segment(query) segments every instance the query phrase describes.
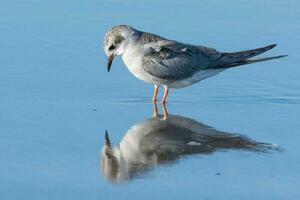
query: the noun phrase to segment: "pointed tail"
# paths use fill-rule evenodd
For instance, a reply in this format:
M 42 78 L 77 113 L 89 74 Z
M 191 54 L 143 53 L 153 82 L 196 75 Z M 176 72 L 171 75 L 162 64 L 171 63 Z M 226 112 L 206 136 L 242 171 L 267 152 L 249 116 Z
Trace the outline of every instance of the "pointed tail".
M 250 64 L 254 63 L 259 62 L 270 60 L 282 58 L 287 56 L 289 55 L 278 55 L 280 56 L 265 57 L 261 57 L 250 59 L 243 60 L 238 62 L 227 64 L 229 65 L 225 65 L 221 68 L 228 68 L 235 67 L 243 65 Z
M 273 44 L 267 46 L 255 49 L 242 51 L 230 53 L 221 53 L 221 57 L 214 63 L 208 68 L 213 69 L 217 69 L 234 67 L 247 64 L 251 64 L 257 62 L 265 61 L 273 59 L 278 59 L 286 56 L 288 55 L 284 55 L 269 57 L 252 59 L 248 59 L 263 53 L 275 47 L 276 45 L 277 44 Z

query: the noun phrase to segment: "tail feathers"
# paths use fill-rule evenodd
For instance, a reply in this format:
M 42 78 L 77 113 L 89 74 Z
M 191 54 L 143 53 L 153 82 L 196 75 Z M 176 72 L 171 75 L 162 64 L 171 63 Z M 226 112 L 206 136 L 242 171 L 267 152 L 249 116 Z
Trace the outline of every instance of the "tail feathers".
M 242 51 L 230 53 L 221 53 L 221 56 L 210 66 L 207 68 L 214 69 L 227 68 L 232 67 L 258 62 L 274 59 L 278 59 L 279 58 L 287 56 L 285 55 L 262 58 L 252 59 L 248 59 L 263 53 L 275 47 L 276 45 L 277 44 L 273 44 L 267 46 L 255 49 Z
M 256 56 L 273 48 L 277 45 L 276 44 L 272 44 L 264 47 L 255 49 L 242 51 L 230 53 L 222 53 L 222 55 L 221 60 L 226 63 L 231 63 L 236 62 L 250 58 Z
M 243 65 L 250 64 L 254 63 L 259 62 L 270 60 L 282 58 L 287 56 L 289 55 L 280 55 L 278 56 L 267 57 L 263 57 L 252 59 L 248 59 L 233 63 L 232 63 L 218 67 L 216 68 L 228 68 L 235 67 Z

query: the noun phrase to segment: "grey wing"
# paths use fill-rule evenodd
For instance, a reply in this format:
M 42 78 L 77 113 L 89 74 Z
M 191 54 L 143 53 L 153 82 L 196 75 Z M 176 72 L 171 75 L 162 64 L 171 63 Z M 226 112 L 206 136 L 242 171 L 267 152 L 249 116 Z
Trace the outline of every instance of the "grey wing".
M 214 49 L 200 46 L 197 46 L 166 40 L 164 41 L 155 42 L 147 47 L 147 52 L 144 56 L 142 62 L 142 67 L 144 71 L 150 74 L 155 77 L 162 79 L 173 80 L 179 80 L 184 79 L 191 76 L 195 73 L 199 71 L 208 67 L 212 59 L 214 60 L 220 56 L 220 53 Z

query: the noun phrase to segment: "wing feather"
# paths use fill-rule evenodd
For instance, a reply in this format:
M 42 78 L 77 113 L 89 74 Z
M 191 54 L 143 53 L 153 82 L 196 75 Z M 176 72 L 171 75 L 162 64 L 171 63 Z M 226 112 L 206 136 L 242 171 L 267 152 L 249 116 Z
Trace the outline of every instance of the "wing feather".
M 162 79 L 175 80 L 179 80 L 184 79 L 191 76 L 202 69 L 208 67 L 211 59 L 215 59 L 220 56 L 220 53 L 214 49 L 200 46 L 196 46 L 163 39 L 159 41 L 152 42 L 146 45 L 147 51 L 142 60 L 142 66 L 144 71 L 158 78 Z

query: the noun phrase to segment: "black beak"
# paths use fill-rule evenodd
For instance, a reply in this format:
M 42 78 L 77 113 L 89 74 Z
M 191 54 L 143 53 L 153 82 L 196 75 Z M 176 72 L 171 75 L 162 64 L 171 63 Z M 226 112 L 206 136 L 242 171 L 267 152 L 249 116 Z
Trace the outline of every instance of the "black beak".
M 110 55 L 108 59 L 107 66 L 108 72 L 109 72 L 114 58 L 114 54 Z

